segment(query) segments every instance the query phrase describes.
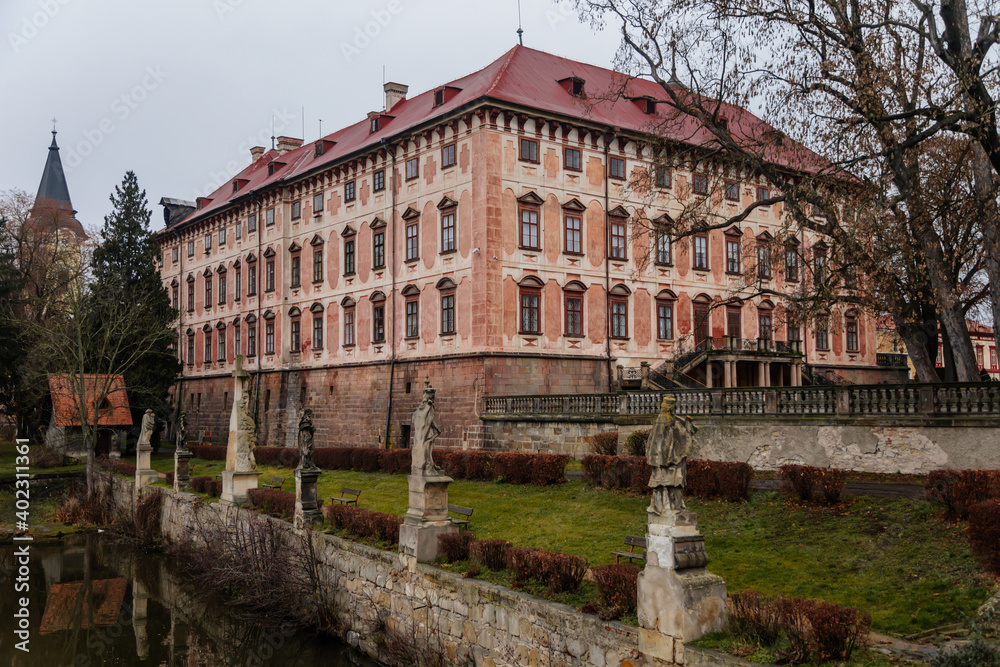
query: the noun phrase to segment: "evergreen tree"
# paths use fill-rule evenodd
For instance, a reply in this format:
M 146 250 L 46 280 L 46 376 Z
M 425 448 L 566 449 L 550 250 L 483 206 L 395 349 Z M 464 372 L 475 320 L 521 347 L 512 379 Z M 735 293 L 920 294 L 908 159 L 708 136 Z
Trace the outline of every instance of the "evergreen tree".
M 133 326 L 142 328 L 141 336 L 137 330 L 136 337 L 147 337 L 153 333 L 163 344 L 150 346 L 138 362 L 125 371 L 125 377 L 134 423 L 139 425 L 144 409 L 153 408 L 159 416 L 165 417 L 167 392 L 179 374 L 181 367 L 170 347 L 176 340 L 176 332 L 171 326 L 178 316 L 162 284 L 156 266 L 159 249 L 149 228 L 151 215 L 144 190 L 140 190 L 134 171 L 128 171 L 110 199 L 114 209 L 105 218 L 100 245 L 95 249 L 91 264 L 94 280 L 92 287 L 94 308 L 110 312 L 122 312 L 122 308 L 140 309 L 142 316 L 134 320 Z M 102 317 L 98 311 L 96 321 L 101 323 Z
M 5 233 L 9 222 L 0 216 L 0 341 L 5 341 L 0 347 L 0 406 L 9 416 L 13 416 L 18 424 L 18 436 L 22 437 L 22 416 L 17 409 L 19 405 L 17 400 L 21 379 L 20 367 L 24 356 L 24 347 L 17 316 L 16 307 L 20 297 L 20 292 L 23 282 L 16 268 L 13 249 L 5 242 L 10 237 Z

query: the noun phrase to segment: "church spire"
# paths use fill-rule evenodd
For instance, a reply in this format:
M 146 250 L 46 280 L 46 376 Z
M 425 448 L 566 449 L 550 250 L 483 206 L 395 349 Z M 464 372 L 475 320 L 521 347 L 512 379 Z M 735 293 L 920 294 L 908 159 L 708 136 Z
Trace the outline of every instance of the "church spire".
M 57 132 L 53 126 L 51 143 L 48 150 L 48 154 L 35 200 L 46 199 L 72 211 L 72 204 L 60 156 L 59 149 L 56 138 Z

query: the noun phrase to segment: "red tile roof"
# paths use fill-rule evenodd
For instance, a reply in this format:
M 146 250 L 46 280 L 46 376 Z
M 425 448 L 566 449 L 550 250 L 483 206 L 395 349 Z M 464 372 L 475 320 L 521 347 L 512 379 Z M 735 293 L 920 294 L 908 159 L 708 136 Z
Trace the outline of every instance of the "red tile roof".
M 627 97 L 649 97 L 663 101 L 668 96 L 656 82 L 632 77 L 604 68 L 579 62 L 521 46 L 516 46 L 500 58 L 478 71 L 444 85 L 458 91 L 440 106 L 434 107 L 434 89 L 401 101 L 388 111 L 379 131 L 370 134 L 370 121 L 366 119 L 322 138 L 336 143 L 327 147 L 322 155 L 315 156 L 314 141 L 281 155 L 273 148 L 233 178 L 246 181 L 234 194 L 230 180 L 206 198 L 212 200 L 180 222 L 187 223 L 219 211 L 248 192 L 281 181 L 290 181 L 314 171 L 377 148 L 383 139 L 387 140 L 478 101 L 503 102 L 571 119 L 579 119 L 632 132 L 655 133 L 689 145 L 703 145 L 712 142 L 712 136 L 691 117 L 680 117 L 666 104 L 658 104 L 656 114 L 646 114 L 638 104 L 611 94 L 617 90 L 624 90 Z M 775 130 L 750 112 L 724 103 L 719 115 L 726 117 L 730 131 L 754 143 L 769 144 L 764 156 L 775 164 L 814 173 L 826 168 L 829 163 L 817 154 L 787 139 L 779 147 L 769 138 Z M 571 77 L 579 77 L 585 81 L 585 98 L 575 97 L 558 82 Z M 285 164 L 269 176 L 267 164 L 276 159 Z
M 129 426 L 133 424 L 124 380 L 121 375 L 110 376 L 89 374 L 82 376 L 88 412 L 88 421 L 95 424 L 95 404 L 99 415 L 98 426 Z M 61 375 L 49 376 L 49 387 L 57 426 L 81 426 L 79 407 L 77 376 Z

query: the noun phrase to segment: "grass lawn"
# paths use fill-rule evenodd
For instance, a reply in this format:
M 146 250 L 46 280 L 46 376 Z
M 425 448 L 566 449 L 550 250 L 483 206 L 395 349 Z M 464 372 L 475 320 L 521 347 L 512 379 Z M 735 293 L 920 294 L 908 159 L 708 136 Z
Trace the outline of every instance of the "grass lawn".
M 836 509 L 801 506 L 776 493 L 755 492 L 751 503 L 741 505 L 693 500 L 688 503 L 698 515 L 700 529 L 706 536 L 711 570 L 725 578 L 729 592 L 753 589 L 769 594 L 816 598 L 861 608 L 871 614 L 873 630 L 899 637 L 963 620 L 990 596 L 990 580 L 982 575 L 965 539 L 964 524 L 943 522 L 939 509 L 922 500 L 849 497 Z M 459 480 L 449 485 L 450 502 L 475 508 L 471 529 L 481 538 L 504 538 L 518 546 L 536 547 L 585 556 L 593 566 L 613 562 L 610 552 L 621 548 L 625 534 L 644 534 L 646 498 L 591 488 L 579 480 L 552 487 L 518 486 Z M 408 507 L 406 475 L 325 470 L 318 481 L 320 498 L 338 495 L 341 485 L 361 489 L 360 507 L 402 516 Z M 192 475 L 214 475 L 222 470 L 224 462 L 192 459 Z M 285 490 L 295 490 L 292 470 L 262 465 L 262 477 L 277 475 L 286 477 Z M 154 468 L 163 472 L 172 471 L 172 457 L 154 457 Z

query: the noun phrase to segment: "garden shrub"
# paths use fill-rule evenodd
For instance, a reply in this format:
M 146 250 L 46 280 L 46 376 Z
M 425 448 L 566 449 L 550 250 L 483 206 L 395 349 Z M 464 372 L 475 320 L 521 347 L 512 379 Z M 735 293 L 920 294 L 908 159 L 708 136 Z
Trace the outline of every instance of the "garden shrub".
M 811 473 L 812 466 L 796 465 L 784 465 L 780 467 L 780 476 L 783 481 L 782 488 L 787 492 L 795 494 L 801 501 L 808 502 L 812 500 L 813 493 L 814 477 Z
M 630 489 L 633 485 L 633 478 L 635 471 L 635 466 L 625 457 L 615 456 L 603 472 L 601 478 L 602 486 L 611 489 Z
M 199 493 L 208 493 L 205 486 L 213 481 L 210 476 L 197 476 L 190 479 L 190 482 L 192 490 Z
M 463 452 L 458 452 L 445 450 L 441 450 L 434 453 L 434 459 L 437 464 L 445 470 L 448 475 L 455 479 L 466 479 L 465 457 L 461 455 Z
M 48 447 L 34 447 L 31 453 L 31 467 L 41 469 L 59 467 L 71 464 L 73 461 L 61 452 Z
M 340 503 L 335 503 L 323 509 L 323 513 L 330 522 L 333 527 L 339 529 L 349 529 L 351 518 L 351 511 L 356 508 L 349 505 L 345 505 Z
M 687 463 L 687 486 L 685 493 L 691 496 L 729 502 L 749 502 L 754 469 L 750 465 L 742 462 L 730 462 L 690 459 Z
M 628 456 L 627 463 L 631 472 L 631 482 L 630 487 L 633 492 L 640 495 L 644 495 L 650 493 L 650 488 L 648 485 L 652 470 L 644 456 Z
M 613 456 L 618 454 L 618 433 L 614 431 L 600 433 L 593 435 L 589 438 L 592 453 L 596 454 Z
M 532 464 L 533 454 L 514 452 L 501 452 L 494 455 L 493 461 L 497 481 L 522 485 L 531 482 Z
M 537 549 L 524 547 L 511 547 L 508 552 L 508 559 L 507 566 L 511 574 L 513 581 L 521 583 L 528 581 L 536 572 L 535 554 L 539 551 Z
M 771 600 L 764 598 L 756 591 L 743 591 L 729 596 L 727 602 L 729 617 L 729 629 L 732 634 L 749 643 L 753 643 L 764 646 L 773 646 L 778 640 L 781 630 L 781 619 L 776 606 Z
M 289 520 L 294 517 L 295 501 L 295 494 L 274 489 L 264 488 L 248 489 L 247 496 L 249 504 L 258 511 L 279 518 Z
M 480 564 L 495 572 L 501 571 L 506 568 L 511 548 L 510 542 L 502 539 L 489 539 L 473 542 L 470 547 L 470 555 Z
M 822 494 L 824 503 L 828 505 L 835 505 L 839 503 L 846 481 L 846 471 L 832 468 L 826 468 L 824 469 L 819 469 L 816 474 L 816 484 L 820 493 Z
M 400 448 L 402 449 L 380 450 L 380 465 L 383 472 L 394 474 L 410 473 L 411 464 L 411 450 L 407 448 Z
M 299 452 L 297 447 L 281 447 L 278 457 L 279 465 L 290 468 L 294 468 L 298 466 L 299 460 Z
M 855 647 L 864 645 L 867 638 L 871 620 L 867 614 L 858 609 L 817 600 L 806 606 L 804 610 L 811 627 L 811 635 L 820 661 L 834 660 L 836 661 L 849 660 Z
M 625 450 L 627 455 L 634 456 L 645 456 L 646 452 L 645 447 L 650 433 L 650 429 L 636 430 L 627 437 L 625 444 Z
M 347 447 L 317 447 L 314 451 L 313 460 L 317 467 L 327 470 L 347 470 L 351 469 L 351 454 L 357 448 Z
M 457 470 L 464 470 L 464 479 L 479 481 L 494 481 L 497 475 L 494 463 L 495 454 L 490 452 L 453 450 L 448 453 L 449 460 L 453 462 Z
M 968 511 L 968 519 L 967 532 L 970 544 L 985 569 L 994 574 L 1000 575 L 1000 499 L 991 499 L 971 506 Z
M 686 495 L 707 499 L 715 498 L 719 495 L 718 482 L 718 476 L 715 470 L 711 465 L 712 461 L 695 459 L 688 459 L 687 464 L 687 484 L 685 490 Z
M 854 649 L 866 641 L 871 620 L 867 614 L 857 609 L 818 600 L 798 598 L 767 598 L 754 591 L 733 594 L 727 602 L 729 613 L 730 632 L 750 643 L 771 647 L 782 646 L 776 652 L 780 662 L 795 664 L 804 662 L 843 661 L 849 660 Z
M 780 467 L 780 474 L 783 481 L 782 487 L 784 491 L 795 494 L 801 501 L 810 502 L 818 491 L 822 496 L 822 502 L 831 505 L 838 503 L 845 484 L 846 476 L 846 471 L 829 468 L 822 468 L 804 465 L 785 465 Z
M 549 586 L 553 593 L 573 592 L 577 591 L 588 568 L 587 560 L 582 557 L 558 552 L 538 550 L 534 552 L 531 558 L 535 577 Z
M 609 611 L 608 618 L 619 618 L 636 610 L 637 604 L 637 578 L 642 569 L 637 566 L 623 563 L 596 567 L 591 570 L 596 584 L 598 588 L 601 604 Z
M 969 508 L 992 497 L 1000 497 L 1000 471 L 988 470 L 934 470 L 928 475 L 925 490 L 925 494 L 928 500 L 944 504 L 947 518 L 966 518 Z
M 1000 648 L 977 637 L 970 642 L 955 649 L 939 653 L 929 663 L 931 667 L 1000 667 Z
M 206 484 L 206 493 L 212 496 L 217 497 L 221 495 L 223 487 L 223 480 L 212 480 Z
M 403 521 L 401 517 L 346 505 L 330 505 L 322 509 L 323 513 L 335 528 L 342 529 L 362 537 L 379 538 L 391 545 L 398 544 L 399 534 L 399 528 Z
M 439 550 L 446 562 L 457 562 L 469 559 L 471 545 L 475 540 L 475 535 L 467 531 L 462 531 L 457 533 L 443 534 L 438 537 Z
M 584 470 L 584 480 L 592 485 L 600 485 L 602 480 L 603 474 L 611 462 L 614 457 L 604 455 L 590 454 L 583 457 L 581 463 Z
M 222 446 L 202 445 L 189 445 L 189 450 L 198 458 L 204 460 L 226 460 L 227 447 Z
M 544 486 L 564 483 L 566 479 L 565 474 L 565 468 L 571 458 L 567 455 L 545 454 L 534 454 L 532 458 L 531 483 L 537 486 Z

